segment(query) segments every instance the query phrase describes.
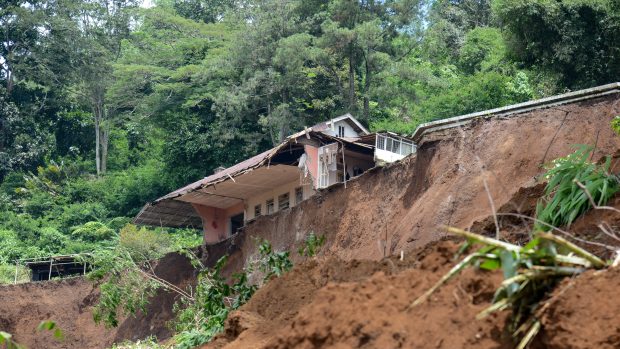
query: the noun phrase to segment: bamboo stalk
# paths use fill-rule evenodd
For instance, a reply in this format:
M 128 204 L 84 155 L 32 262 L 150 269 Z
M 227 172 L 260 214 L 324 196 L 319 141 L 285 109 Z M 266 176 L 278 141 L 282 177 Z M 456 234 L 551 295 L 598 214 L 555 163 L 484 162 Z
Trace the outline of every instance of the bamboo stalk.
M 521 249 L 521 247 L 481 235 L 463 230 L 458 228 L 447 226 L 442 226 L 441 228 L 452 234 L 461 236 L 470 239 L 474 240 L 483 244 L 492 246 L 510 251 L 519 252 Z
M 583 258 L 575 256 L 557 255 L 556 254 L 555 259 L 556 261 L 562 263 L 578 265 L 584 266 L 584 267 L 588 268 L 592 267 L 592 263 L 589 261 Z
M 490 314 L 494 312 L 502 310 L 511 305 L 511 303 L 512 299 L 508 298 L 504 298 L 499 301 L 496 302 L 482 311 L 478 314 L 476 315 L 476 319 L 479 320 L 483 319 L 489 315 Z
M 535 320 L 535 321 L 530 328 L 526 334 L 523 338 L 519 343 L 516 349 L 524 349 L 538 333 L 539 332 L 541 328 L 541 324 L 539 320 Z
M 456 265 L 446 274 L 432 287 L 414 301 L 408 308 L 408 310 L 424 302 L 440 287 L 461 271 L 465 267 L 472 261 L 477 258 L 483 257 L 487 255 L 484 254 L 476 253 L 472 253 L 466 257 L 459 263 Z
M 572 252 L 582 257 L 590 262 L 596 268 L 602 268 L 606 266 L 606 264 L 603 260 L 572 243 L 561 237 L 548 233 L 542 232 L 538 232 L 537 236 L 546 240 L 552 241 L 567 248 Z

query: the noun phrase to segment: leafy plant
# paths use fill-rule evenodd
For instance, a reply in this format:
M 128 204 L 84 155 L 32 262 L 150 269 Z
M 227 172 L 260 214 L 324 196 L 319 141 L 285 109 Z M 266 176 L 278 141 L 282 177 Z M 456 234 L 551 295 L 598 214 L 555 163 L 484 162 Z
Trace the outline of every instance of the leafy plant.
M 614 117 L 611 122 L 611 127 L 616 134 L 619 135 L 620 135 L 620 115 L 618 115 Z
M 604 205 L 620 188 L 617 176 L 610 174 L 609 169 L 612 161 L 609 156 L 601 166 L 588 160 L 593 149 L 589 146 L 580 146 L 575 152 L 567 156 L 553 160 L 548 167 L 545 177 L 548 181 L 543 198 L 538 203 L 536 213 L 538 220 L 553 226 L 560 226 L 569 225 L 579 216 L 591 208 L 589 194 L 597 205 Z M 535 228 L 539 230 L 550 230 L 548 225 L 536 224 Z M 583 190 L 579 184 L 583 185 L 587 191 Z
M 53 335 L 56 340 L 60 340 L 64 339 L 64 335 L 61 329 L 57 325 L 54 321 L 50 320 L 45 320 L 40 323 L 37 327 L 37 331 L 53 331 Z M 4 349 L 27 349 L 15 341 L 10 333 L 0 330 L 0 347 Z
M 303 245 L 299 249 L 298 251 L 301 256 L 309 257 L 313 257 L 317 254 L 319 249 L 325 244 L 325 235 L 318 236 L 311 232 L 306 238 Z
M 4 264 L 0 264 L 0 284 L 24 283 L 30 281 L 30 269 L 20 265 L 19 266 Z
M 162 285 L 156 278 L 150 276 L 144 269 L 148 270 L 147 261 L 137 262 L 131 257 L 131 252 L 121 247 L 108 250 L 100 250 L 95 253 L 90 264 L 95 266 L 89 277 L 95 280 L 106 279 L 100 286 L 100 295 L 99 302 L 93 310 L 93 318 L 96 323 L 103 322 L 106 327 L 117 327 L 119 312 L 128 315 L 134 315 L 138 310 L 145 311 L 149 300 Z
M 12 335 L 8 332 L 0 331 L 0 345 L 4 346 L 5 349 L 22 349 L 24 348 L 12 339 Z
M 274 276 L 280 276 L 291 269 L 293 265 L 289 257 L 291 252 L 283 251 L 278 252 L 274 251 L 270 242 L 264 239 L 260 244 L 258 250 L 259 250 L 260 258 L 258 265 L 258 269 L 265 274 L 263 281 L 267 281 Z
M 178 333 L 175 337 L 175 348 L 185 349 L 193 348 L 209 341 L 218 333 L 224 329 L 224 322 L 230 311 L 238 308 L 247 302 L 258 289 L 258 285 L 250 284 L 248 275 L 252 270 L 254 266 L 233 275 L 233 282 L 231 286 L 221 274 L 223 268 L 227 261 L 227 257 L 221 257 L 212 269 L 206 269 L 200 273 L 197 285 L 191 298 L 187 297 L 182 299 L 179 303 L 175 304 L 175 310 L 177 317 L 175 329 Z M 260 259 L 257 263 L 259 270 L 266 274 L 263 283 L 274 276 L 279 276 L 291 269 L 292 263 L 289 258 L 289 252 L 275 252 L 268 241 L 263 240 L 259 246 Z
M 246 271 L 234 275 L 234 283 L 231 287 L 220 273 L 227 261 L 227 257 L 221 257 L 213 268 L 205 270 L 200 274 L 193 298 L 182 299 L 180 303 L 175 304 L 175 310 L 177 317 L 175 328 L 179 333 L 175 336 L 176 348 L 185 349 L 193 348 L 207 342 L 223 329 L 225 320 L 232 309 L 236 309 L 247 302 L 256 290 L 258 286 L 249 284 Z
M 63 340 L 64 336 L 63 332 L 55 322 L 51 320 L 45 320 L 40 323 L 37 328 L 38 331 L 52 331 L 53 333 L 54 338 L 58 340 Z
M 607 266 L 606 262 L 564 239 L 546 232 L 538 232 L 530 242 L 522 247 L 452 227 L 446 227 L 446 231 L 467 239 L 466 246 L 481 244 L 483 247 L 465 257 L 446 274 L 431 288 L 413 302 L 411 306 L 416 306 L 426 301 L 435 291 L 467 266 L 474 265 L 486 270 L 503 270 L 504 280 L 495 293 L 491 306 L 479 313 L 478 318 L 483 318 L 494 312 L 512 308 L 512 328 L 515 337 L 522 337 L 517 348 L 524 349 L 541 328 L 538 311 L 542 302 L 547 295 L 562 278 L 582 273 L 588 269 L 599 269 Z

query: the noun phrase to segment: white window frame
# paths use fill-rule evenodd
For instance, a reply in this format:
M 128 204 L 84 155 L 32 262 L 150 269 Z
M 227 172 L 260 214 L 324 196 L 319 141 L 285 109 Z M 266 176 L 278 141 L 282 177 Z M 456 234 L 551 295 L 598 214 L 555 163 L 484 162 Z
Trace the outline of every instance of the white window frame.
M 278 211 L 290 208 L 290 195 L 289 191 L 278 196 Z
M 266 214 L 271 214 L 275 212 L 275 200 L 273 199 L 269 199 L 267 200 L 266 201 Z
M 304 196 L 303 187 L 296 187 L 295 190 L 295 205 L 299 205 L 304 199 Z
M 415 152 L 415 144 L 411 141 L 404 139 L 400 137 L 394 137 L 387 135 L 381 134 L 377 134 L 376 139 L 375 145 L 376 149 L 385 150 L 397 154 L 405 156 Z M 406 151 L 403 145 L 407 146 L 408 150 Z

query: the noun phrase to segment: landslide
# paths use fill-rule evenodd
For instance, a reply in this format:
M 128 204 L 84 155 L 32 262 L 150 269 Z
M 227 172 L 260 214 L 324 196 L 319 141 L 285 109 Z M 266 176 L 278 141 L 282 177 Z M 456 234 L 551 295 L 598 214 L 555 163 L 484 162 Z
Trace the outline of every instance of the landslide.
M 253 348 L 383 347 L 458 348 L 466 347 L 497 348 L 512 347 L 512 341 L 504 332 L 507 314 L 496 315 L 483 321 L 474 321 L 475 314 L 489 304 L 494 289 L 502 276 L 469 270 L 442 289 L 428 303 L 409 311 L 406 306 L 437 280 L 453 263 L 454 241 L 436 242 L 445 236 L 437 226 L 448 225 L 494 234 L 489 196 L 499 212 L 533 214 L 533 204 L 540 195 L 541 164 L 571 152 L 574 144 L 595 145 L 594 161 L 620 150 L 620 138 L 608 127 L 612 118 L 620 113 L 616 95 L 529 112 L 507 118 L 480 120 L 464 127 L 426 135 L 419 146 L 417 154 L 387 167 L 374 169 L 344 185 L 336 185 L 320 192 L 297 206 L 250 222 L 241 234 L 219 244 L 205 247 L 203 258 L 210 267 L 225 253 L 230 256 L 224 273 L 230 275 L 256 256 L 256 238 L 267 238 L 277 250 L 295 251 L 309 232 L 327 236 L 322 259 L 303 263 L 283 278 L 270 281 L 245 307 L 230 317 L 224 334 L 208 347 Z M 166 324 L 171 318 L 175 296 L 162 290 L 151 302 L 147 313 L 126 319 L 116 330 L 106 330 L 92 321 L 91 310 L 98 293 L 92 284 L 80 279 L 0 287 L 0 329 L 14 334 L 16 339 L 31 348 L 106 348 L 110 343 L 143 338 L 155 333 L 162 340 L 172 335 Z M 616 270 L 577 278 L 564 292 L 556 294 L 543 321 L 545 328 L 535 343 L 542 348 L 620 347 L 618 339 L 619 328 Z M 177 255 L 160 263 L 160 276 L 183 288 L 196 279 L 188 261 Z M 603 238 L 595 226 L 604 218 L 614 227 L 620 227 L 620 222 L 609 212 L 596 211 L 574 223 L 571 232 L 583 237 Z M 63 343 L 55 343 L 33 329 L 46 318 L 57 321 L 67 337 Z M 522 241 L 526 235 L 526 221 L 502 218 L 499 223 L 510 241 Z M 390 255 L 399 255 L 402 250 L 405 256 L 404 262 Z
M 492 272 L 471 268 L 466 269 L 434 293 L 428 301 L 411 309 L 410 304 L 439 280 L 458 260 L 459 241 L 444 239 L 404 255 L 403 261 L 397 256 L 390 256 L 379 261 L 361 260 L 343 260 L 337 257 L 321 257 L 303 262 L 282 277 L 273 279 L 258 291 L 248 303 L 230 315 L 226 322 L 225 331 L 201 349 L 370 348 L 514 348 L 516 344 L 510 333 L 510 310 L 495 314 L 478 321 L 475 316 L 490 305 L 495 291 L 503 279 L 501 272 Z M 608 349 L 620 347 L 620 298 L 616 295 L 620 287 L 620 267 L 599 271 L 589 271 L 577 277 L 564 279 L 544 301 L 541 320 L 543 328 L 530 347 L 538 349 L 580 349 L 599 348 Z M 592 234 L 593 222 L 604 222 L 617 227 L 620 222 L 620 214 L 608 218 L 609 210 L 594 210 L 581 217 L 571 229 L 573 233 L 597 242 L 610 243 L 607 239 Z M 527 220 L 511 224 L 512 231 L 504 233 L 509 240 L 520 240 L 520 234 L 531 230 L 531 224 Z M 539 190 L 535 189 L 520 192 L 514 199 L 523 204 L 522 209 L 532 209 L 531 200 L 520 201 Z M 612 199 L 612 206 L 620 210 L 620 195 Z M 591 250 L 592 246 L 582 245 Z
M 441 225 L 450 225 L 495 235 L 495 227 L 490 200 L 499 213 L 514 213 L 532 216 L 544 186 L 540 177 L 543 163 L 572 152 L 575 144 L 595 145 L 593 160 L 598 162 L 604 155 L 615 154 L 613 168 L 616 173 L 620 167 L 617 154 L 620 140 L 610 129 L 609 122 L 620 111 L 613 97 L 589 101 L 534 111 L 510 118 L 479 121 L 462 128 L 427 137 L 415 156 L 339 187 L 320 193 L 307 204 L 284 215 L 261 218 L 247 228 L 248 235 L 263 236 L 280 243 L 279 247 L 292 250 L 307 231 L 324 232 L 328 239 L 323 258 L 304 262 L 282 278 L 272 280 L 243 307 L 227 319 L 225 332 L 203 348 L 484 348 L 514 348 L 515 343 L 508 330 L 509 312 L 495 314 L 483 320 L 474 319 L 477 313 L 491 304 L 494 292 L 502 278 L 501 274 L 469 269 L 440 289 L 428 302 L 412 309 L 407 307 L 453 266 L 457 244 L 453 241 L 440 241 L 445 235 L 437 228 Z M 554 349 L 620 348 L 620 299 L 616 296 L 619 284 L 617 268 L 565 280 L 550 296 L 542 321 L 544 328 L 530 347 Z M 604 243 L 612 243 L 596 226 L 604 221 L 617 230 L 620 226 L 618 213 L 595 210 L 578 219 L 569 229 L 576 236 Z M 498 219 L 503 238 L 515 242 L 526 241 L 532 221 L 504 215 Z M 252 247 L 241 240 L 236 267 L 253 254 Z M 588 250 L 610 258 L 610 252 L 585 244 Z M 609 204 L 620 209 L 619 196 Z M 405 261 L 394 257 L 404 251 Z
M 334 257 L 307 261 L 281 277 L 270 281 L 245 305 L 227 319 L 225 332 L 203 348 L 372 348 L 511 348 L 510 338 L 503 330 L 507 314 L 495 315 L 483 321 L 474 321 L 474 316 L 488 305 L 496 286 L 501 280 L 500 273 L 482 273 L 466 270 L 457 281 L 441 289 L 426 304 L 409 310 L 408 306 L 450 268 L 459 245 L 452 241 L 441 241 L 424 250 L 405 255 L 403 262 L 395 256 L 378 261 L 346 261 Z
M 134 316 L 120 319 L 118 328 L 106 329 L 103 324 L 94 324 L 92 312 L 99 299 L 98 285 L 82 277 L 76 277 L 67 279 L 0 286 L 0 330 L 13 334 L 15 340 L 29 349 L 86 349 L 109 348 L 112 344 L 130 340 L 134 341 L 153 335 L 161 339 L 169 338 L 172 334 L 167 323 L 174 318 L 172 307 L 177 300 L 175 294 L 160 289 L 150 301 L 146 313 L 139 312 Z M 155 274 L 183 288 L 195 281 L 194 269 L 187 258 L 176 253 L 170 253 L 158 261 L 154 267 Z M 61 341 L 54 339 L 51 333 L 36 331 L 37 327 L 42 320 L 52 320 L 59 326 L 65 338 Z
M 99 292 L 92 283 L 80 277 L 56 281 L 0 286 L 0 330 L 13 334 L 16 341 L 30 349 L 45 348 L 104 348 L 112 344 L 116 330 L 108 330 L 101 326 L 96 326 L 93 321 L 91 310 L 98 297 Z M 54 339 L 51 333 L 37 331 L 37 326 L 43 320 L 53 320 L 63 332 L 65 339 L 61 341 Z
M 441 225 L 450 225 L 466 229 L 488 218 L 491 212 L 489 195 L 497 209 L 510 203 L 515 212 L 524 212 L 519 206 L 531 199 L 524 194 L 521 201 L 512 199 L 521 191 L 527 191 L 539 185 L 543 164 L 572 152 L 575 144 L 588 144 L 595 147 L 593 160 L 597 161 L 606 155 L 615 153 L 620 147 L 620 138 L 610 129 L 610 122 L 620 111 L 617 94 L 605 97 L 544 109 L 539 109 L 508 117 L 479 120 L 465 126 L 425 135 L 418 147 L 417 154 L 389 166 L 375 169 L 342 185 L 336 185 L 320 192 L 299 205 L 270 216 L 261 217 L 248 224 L 240 235 L 216 247 L 231 254 L 230 273 L 242 267 L 245 261 L 252 260 L 256 255 L 255 238 L 264 238 L 272 242 L 276 249 L 294 251 L 310 232 L 326 236 L 325 254 L 345 259 L 380 259 L 385 256 L 419 248 L 446 235 L 437 228 Z

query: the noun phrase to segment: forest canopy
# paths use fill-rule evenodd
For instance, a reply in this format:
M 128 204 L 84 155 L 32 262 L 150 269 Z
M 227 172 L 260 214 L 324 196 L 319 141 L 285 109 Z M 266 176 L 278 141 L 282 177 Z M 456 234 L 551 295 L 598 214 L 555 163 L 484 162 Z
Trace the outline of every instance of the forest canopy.
M 492 108 L 619 80 L 620 65 L 620 2 L 600 0 L 395 0 L 373 1 L 335 0 L 157 0 L 148 8 L 138 0 L 4 0 L 0 6 L 0 237 L 0 264 L 10 263 L 15 258 L 91 250 L 112 240 L 142 205 L 171 190 L 211 173 L 215 167 L 230 165 L 277 144 L 288 135 L 306 126 L 349 112 L 373 129 L 409 133 L 422 122 Z M 176 232 L 185 243 L 201 241 L 187 232 Z

